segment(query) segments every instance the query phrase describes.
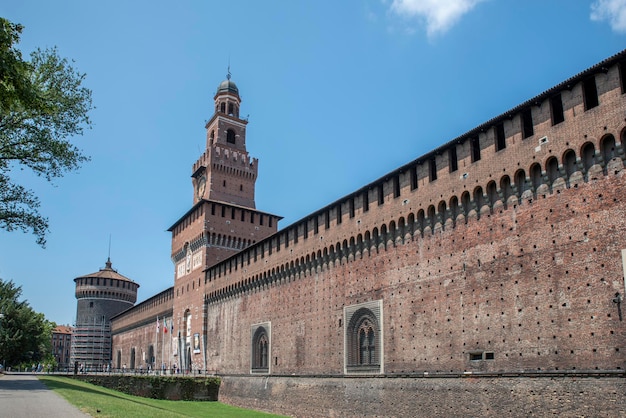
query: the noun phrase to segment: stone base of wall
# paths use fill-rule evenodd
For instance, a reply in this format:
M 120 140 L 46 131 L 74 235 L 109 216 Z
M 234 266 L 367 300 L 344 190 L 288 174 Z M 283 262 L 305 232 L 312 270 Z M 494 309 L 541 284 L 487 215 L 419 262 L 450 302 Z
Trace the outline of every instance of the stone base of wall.
M 624 373 L 609 374 L 581 374 L 574 375 L 558 374 L 500 377 L 495 376 L 403 377 L 371 377 L 367 378 L 337 377 L 279 377 L 223 376 L 218 400 L 232 405 L 297 417 L 452 417 L 462 416 L 501 417 L 555 416 L 564 417 L 613 417 L 626 415 L 626 381 Z
M 202 401 L 217 401 L 221 379 L 213 377 L 206 378 L 178 377 L 152 376 L 114 375 L 78 375 L 73 377 L 93 384 L 115 390 L 132 395 L 156 399 Z

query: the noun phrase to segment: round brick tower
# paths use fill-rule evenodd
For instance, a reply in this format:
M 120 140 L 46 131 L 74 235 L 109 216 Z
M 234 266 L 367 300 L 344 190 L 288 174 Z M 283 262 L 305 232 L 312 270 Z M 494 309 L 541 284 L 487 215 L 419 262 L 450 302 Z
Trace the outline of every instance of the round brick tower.
M 104 268 L 94 273 L 75 278 L 76 287 L 75 294 L 77 301 L 77 307 L 76 322 L 71 344 L 71 364 L 78 364 L 86 370 L 104 370 L 111 362 L 111 333 L 110 318 L 132 307 L 137 299 L 137 290 L 140 285 L 120 274 L 112 268 L 112 264 L 109 257 Z

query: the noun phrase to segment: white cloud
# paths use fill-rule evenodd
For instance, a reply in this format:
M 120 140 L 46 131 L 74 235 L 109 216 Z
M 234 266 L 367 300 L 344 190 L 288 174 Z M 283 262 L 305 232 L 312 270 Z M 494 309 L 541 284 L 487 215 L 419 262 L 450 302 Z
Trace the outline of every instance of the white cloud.
M 426 30 L 428 37 L 432 37 L 438 34 L 444 33 L 460 20 L 460 18 L 471 10 L 479 3 L 486 0 L 393 0 L 391 6 L 391 10 L 398 15 L 408 18 L 416 18 L 426 22 Z
M 594 21 L 608 21 L 612 29 L 617 32 L 626 33 L 626 0 L 596 0 L 591 6 L 591 13 L 590 18 Z

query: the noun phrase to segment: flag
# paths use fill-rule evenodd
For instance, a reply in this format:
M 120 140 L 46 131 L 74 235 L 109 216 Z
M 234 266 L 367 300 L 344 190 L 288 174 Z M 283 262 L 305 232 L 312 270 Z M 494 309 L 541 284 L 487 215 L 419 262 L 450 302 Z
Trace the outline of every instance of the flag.
M 160 325 L 158 316 L 157 315 L 156 327 L 156 331 L 158 334 L 160 327 Z
M 168 331 L 167 325 L 167 321 L 168 320 L 164 319 L 163 324 L 164 329 L 164 333 L 167 333 Z

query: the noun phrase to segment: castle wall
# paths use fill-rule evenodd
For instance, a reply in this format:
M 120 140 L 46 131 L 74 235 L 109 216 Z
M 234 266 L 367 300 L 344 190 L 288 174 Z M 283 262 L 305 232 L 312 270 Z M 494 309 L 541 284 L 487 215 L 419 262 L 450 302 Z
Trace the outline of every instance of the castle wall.
M 353 378 L 327 377 L 323 378 L 282 376 L 258 377 L 223 376 L 218 399 L 223 402 L 243 407 L 263 410 L 295 417 L 319 418 L 350 417 L 456 417 L 464 416 L 477 417 L 517 417 L 540 416 L 578 417 L 585 416 L 611 417 L 622 416 L 626 413 L 626 403 L 623 395 L 626 382 L 622 376 L 608 376 L 592 377 L 570 376 L 520 377 L 511 376 L 473 377 L 455 377 Z
M 119 369 L 126 365 L 127 370 L 138 369 L 140 365 L 145 371 L 149 363 L 152 367 L 160 368 L 163 361 L 169 366 L 176 362 L 176 357 L 172 355 L 173 349 L 178 343 L 172 340 L 173 335 L 171 330 L 173 302 L 173 288 L 169 288 L 113 318 L 111 322 L 112 346 L 112 368 Z M 159 330 L 157 333 L 157 317 L 159 321 Z M 163 331 L 166 326 L 169 332 Z
M 526 201 L 450 228 L 396 242 L 391 240 L 344 257 L 335 256 L 298 273 L 288 273 L 272 282 L 208 305 L 208 348 L 209 368 L 226 373 L 248 373 L 250 369 L 250 325 L 271 321 L 271 373 L 343 374 L 344 327 L 341 323 L 344 306 L 381 299 L 383 303 L 385 373 L 584 369 L 614 370 L 624 367 L 624 329 L 614 297 L 617 292 L 624 294 L 621 251 L 626 245 L 626 202 L 623 198 L 626 182 L 623 170 L 614 175 L 532 201 Z M 471 352 L 494 352 L 493 360 L 470 361 Z
M 626 245 L 624 143 L 626 105 L 623 52 L 569 80 L 244 249 L 234 255 L 176 281 L 172 313 L 178 330 L 200 337 L 199 348 L 186 356 L 194 366 L 226 376 L 223 401 L 298 415 L 297 405 L 312 414 L 318 407 L 324 416 L 412 415 L 416 391 L 420 410 L 439 415 L 466 413 L 489 416 L 492 405 L 516 411 L 552 410 L 572 401 L 563 411 L 625 409 L 619 394 L 624 366 L 624 252 Z M 192 215 L 173 231 L 173 253 L 203 230 Z M 466 374 L 493 374 L 493 378 L 461 379 Z M 453 375 L 445 380 L 422 380 L 424 375 Z M 497 380 L 512 374 L 537 377 L 514 380 Z M 567 373 L 581 373 L 582 380 L 571 379 Z M 372 398 L 389 408 L 384 414 Z M 550 392 L 543 400 L 531 394 Z M 520 397 L 506 404 L 506 396 Z M 506 385 L 516 386 L 512 396 Z M 525 397 L 532 398 L 526 410 Z

